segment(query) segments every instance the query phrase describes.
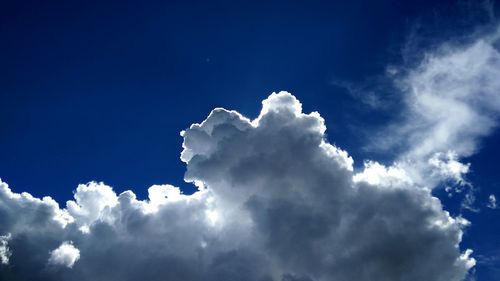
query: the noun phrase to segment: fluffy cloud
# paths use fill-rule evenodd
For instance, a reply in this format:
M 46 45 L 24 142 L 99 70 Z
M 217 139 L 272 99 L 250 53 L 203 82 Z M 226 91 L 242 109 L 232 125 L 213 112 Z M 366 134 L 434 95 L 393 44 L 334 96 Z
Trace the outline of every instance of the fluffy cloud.
M 75 263 L 80 257 L 80 251 L 76 248 L 75 248 L 71 242 L 63 242 L 58 248 L 50 252 L 50 256 L 48 262 L 49 264 L 56 265 L 66 266 L 67 267 L 72 268 Z
M 324 121 L 318 113 L 303 114 L 300 102 L 289 93 L 281 92 L 264 99 L 261 114 L 254 120 L 249 120 L 238 113 L 220 108 L 213 110 L 206 120 L 183 131 L 184 142 L 181 158 L 187 165 L 185 179 L 199 186 L 199 191 L 191 195 L 183 195 L 175 186 L 157 185 L 150 187 L 148 200 L 138 200 L 132 190 L 117 194 L 108 185 L 93 182 L 78 186 L 73 199 L 63 209 L 51 198 L 37 199 L 26 193 L 13 193 L 6 183 L 0 183 L 0 235 L 9 235 L 1 245 L 10 258 L 9 265 L 0 265 L 0 276 L 13 280 L 205 280 L 291 281 L 354 280 L 460 281 L 475 263 L 470 250 L 462 251 L 459 246 L 466 220 L 451 217 L 426 187 L 418 184 L 403 167 L 386 167 L 375 162 L 367 162 L 364 171 L 353 172 L 353 160 L 347 153 L 326 140 Z
M 0 263 L 5 265 L 9 263 L 9 261 L 11 253 L 9 248 L 8 247 L 8 241 L 10 238 L 10 233 L 9 235 L 1 236 L 0 237 Z

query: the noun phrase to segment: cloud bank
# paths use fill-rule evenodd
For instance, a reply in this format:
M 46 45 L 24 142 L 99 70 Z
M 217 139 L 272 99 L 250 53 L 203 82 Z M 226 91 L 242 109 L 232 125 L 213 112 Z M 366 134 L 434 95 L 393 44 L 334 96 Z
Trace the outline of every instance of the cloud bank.
M 463 230 L 468 223 L 465 219 L 451 216 L 425 186 L 420 185 L 408 172 L 399 166 L 386 167 L 375 162 L 367 162 L 365 169 L 358 173 L 353 170 L 353 160 L 348 153 L 329 143 L 325 136 L 325 122 L 318 112 L 303 113 L 301 104 L 291 93 L 274 93 L 263 101 L 260 115 L 252 121 L 235 111 L 217 108 L 201 123 L 192 125 L 182 133 L 184 140 L 181 158 L 187 165 L 185 179 L 199 186 L 199 191 L 191 195 L 183 195 L 178 188 L 170 185 L 157 185 L 150 187 L 148 200 L 138 200 L 132 190 L 117 194 L 106 184 L 93 182 L 77 186 L 73 199 L 63 208 L 49 197 L 36 198 L 27 193 L 14 193 L 5 182 L 0 182 L 0 277 L 7 280 L 177 280 L 320 281 L 324 280 L 353 281 L 383 280 L 430 281 L 462 281 L 475 263 L 470 250 L 459 249 Z

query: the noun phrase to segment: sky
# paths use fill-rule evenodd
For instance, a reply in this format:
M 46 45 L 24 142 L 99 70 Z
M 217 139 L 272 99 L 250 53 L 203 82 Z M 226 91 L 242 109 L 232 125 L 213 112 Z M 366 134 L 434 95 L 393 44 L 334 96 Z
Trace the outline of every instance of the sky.
M 0 280 L 275 280 L 280 281 L 364 280 L 496 280 L 500 274 L 499 215 L 496 203 L 500 188 L 498 175 L 500 92 L 500 30 L 498 1 L 384 1 L 150 1 L 88 1 L 82 2 L 4 1 L 0 2 Z

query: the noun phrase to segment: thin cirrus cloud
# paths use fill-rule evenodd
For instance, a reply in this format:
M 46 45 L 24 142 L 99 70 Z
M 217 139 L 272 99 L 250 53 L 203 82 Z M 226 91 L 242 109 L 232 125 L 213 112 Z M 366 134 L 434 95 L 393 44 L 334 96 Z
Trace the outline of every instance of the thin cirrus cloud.
M 436 180 L 450 179 L 460 184 L 466 183 L 464 177 L 469 171 L 469 164 L 460 162 L 461 158 L 470 156 L 476 152 L 481 138 L 490 134 L 497 125 L 497 120 L 500 112 L 500 54 L 498 47 L 500 43 L 500 25 L 494 32 L 470 38 L 468 44 L 443 44 L 432 52 L 426 53 L 420 64 L 407 70 L 402 69 L 403 76 L 394 75 L 394 82 L 404 95 L 404 107 L 402 120 L 389 126 L 382 136 L 375 139 L 375 145 L 387 149 L 401 148 L 401 152 L 397 162 L 409 164 L 406 168 L 423 184 L 432 187 L 435 183 L 428 184 L 430 174 Z
M 303 113 L 301 103 L 288 92 L 273 93 L 263 101 L 260 115 L 252 121 L 235 111 L 217 108 L 201 123 L 194 124 L 181 133 L 184 139 L 181 158 L 187 165 L 185 180 L 197 184 L 199 191 L 187 196 L 171 185 L 152 185 L 147 200 L 138 200 L 132 190 L 116 194 L 110 186 L 95 182 L 79 185 L 72 200 L 63 209 L 50 197 L 36 198 L 27 193 L 14 193 L 5 182 L 0 182 L 0 276 L 13 280 L 180 280 L 319 281 L 323 280 L 356 281 L 380 280 L 437 281 L 462 281 L 475 264 L 472 250 L 459 248 L 464 229 L 470 223 L 464 218 L 451 216 L 431 192 L 440 180 L 451 178 L 461 181 L 469 166 L 459 162 L 459 158 L 475 153 L 478 138 L 489 133 L 495 124 L 499 84 L 493 77 L 497 74 L 499 59 L 494 36 L 479 39 L 470 45 L 438 52 L 430 56 L 400 81 L 407 91 L 409 116 L 404 123 L 391 127 L 396 140 L 407 139 L 406 147 L 396 164 L 387 167 L 371 160 L 359 173 L 353 170 L 353 160 L 347 152 L 331 144 L 326 138 L 324 121 L 318 112 Z M 480 119 L 481 125 L 473 125 Z

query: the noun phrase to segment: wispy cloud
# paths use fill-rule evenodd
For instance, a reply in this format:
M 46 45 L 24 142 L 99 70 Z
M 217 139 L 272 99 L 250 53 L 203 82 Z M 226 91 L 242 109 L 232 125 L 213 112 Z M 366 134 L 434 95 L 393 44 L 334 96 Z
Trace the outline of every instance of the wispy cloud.
M 465 188 L 463 207 L 470 210 L 476 211 L 474 191 L 471 184 L 466 179 L 466 175 L 470 170 L 470 163 L 463 163 L 464 159 L 476 153 L 480 146 L 481 139 L 490 134 L 497 127 L 500 110 L 500 64 L 500 28 L 496 28 L 492 33 L 478 32 L 464 40 L 445 42 L 423 53 L 421 61 L 417 64 L 396 68 L 388 77 L 393 83 L 402 100 L 398 113 L 399 118 L 378 133 L 378 137 L 371 139 L 370 149 L 381 151 L 397 151 L 394 161 L 405 169 L 416 183 L 432 188 L 442 183 L 458 187 L 446 189 L 462 192 Z

